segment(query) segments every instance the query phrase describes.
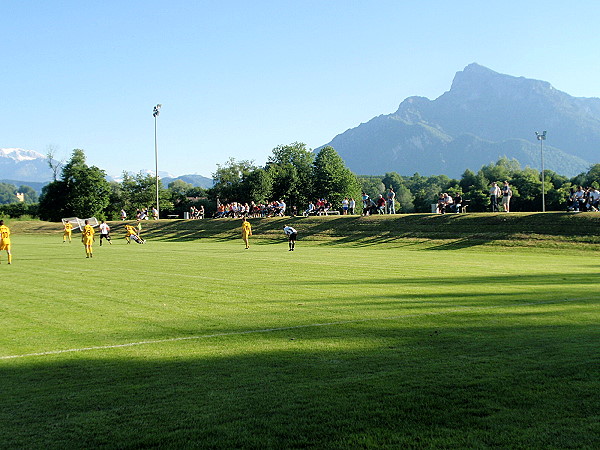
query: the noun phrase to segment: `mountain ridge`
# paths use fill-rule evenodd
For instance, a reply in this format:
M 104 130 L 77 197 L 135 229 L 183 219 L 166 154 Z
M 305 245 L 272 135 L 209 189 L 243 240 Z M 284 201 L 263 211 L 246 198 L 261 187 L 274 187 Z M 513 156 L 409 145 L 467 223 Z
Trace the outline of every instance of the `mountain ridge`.
M 407 176 L 417 172 L 428 175 L 442 174 L 457 177 L 467 168 L 476 171 L 483 165 L 493 162 L 504 156 L 517 159 L 522 165 L 540 169 L 540 147 L 533 132 L 548 130 L 548 140 L 544 145 L 545 167 L 567 176 L 573 176 L 586 170 L 592 161 L 596 161 L 600 142 L 600 99 L 571 96 L 552 87 L 549 82 L 501 74 L 473 62 L 455 74 L 450 89 L 434 100 L 419 96 L 411 96 L 402 101 L 394 113 L 379 116 L 337 135 L 327 144 L 335 148 L 350 169 L 357 173 L 368 175 L 380 174 L 386 171 L 395 171 Z M 469 147 L 460 147 L 460 142 L 465 142 Z M 383 168 L 380 161 L 386 161 Z

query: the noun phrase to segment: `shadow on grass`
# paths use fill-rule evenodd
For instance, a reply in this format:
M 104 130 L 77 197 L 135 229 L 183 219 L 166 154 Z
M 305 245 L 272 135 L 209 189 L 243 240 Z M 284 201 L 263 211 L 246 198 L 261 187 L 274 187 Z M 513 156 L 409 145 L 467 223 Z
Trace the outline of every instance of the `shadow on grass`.
M 171 344 L 167 355 L 152 345 L 136 350 L 114 349 L 112 357 L 94 357 L 90 353 L 1 361 L 2 397 L 0 440 L 3 448 L 236 448 L 487 447 L 578 447 L 597 448 L 600 444 L 600 426 L 596 416 L 600 408 L 598 368 L 600 364 L 596 343 L 600 337 L 598 327 L 581 325 L 548 327 L 519 323 L 501 326 L 489 324 L 484 316 L 472 323 L 423 323 L 417 327 L 383 325 L 322 329 L 299 329 L 242 338 L 222 337 L 212 342 L 192 341 Z M 229 352 L 242 344 L 244 352 Z
M 572 239 L 576 245 L 600 245 L 600 240 L 595 234 L 600 221 L 600 215 L 589 214 L 575 215 L 564 213 L 537 213 L 523 214 L 482 213 L 478 214 L 433 214 L 385 215 L 364 217 L 360 216 L 333 216 L 272 218 L 250 219 L 254 234 L 254 240 L 266 245 L 284 240 L 282 229 L 284 224 L 292 225 L 299 230 L 299 240 L 312 241 L 318 245 L 342 245 L 364 247 L 381 245 L 398 247 L 425 246 L 433 250 L 456 250 L 485 245 L 491 242 L 509 242 L 513 244 L 524 241 L 531 245 L 538 245 L 543 242 L 568 246 L 561 238 Z M 201 220 L 176 220 L 148 221 L 143 224 L 143 234 L 145 238 L 169 241 L 190 241 L 206 239 L 223 242 L 241 238 L 241 219 L 205 219 Z M 122 223 L 115 223 L 114 230 L 118 230 Z
M 472 276 L 457 275 L 434 277 L 404 276 L 380 278 L 376 277 L 355 277 L 354 281 L 364 286 L 377 285 L 405 285 L 429 287 L 439 287 L 439 291 L 434 295 L 443 295 L 457 292 L 452 286 L 460 286 L 462 290 L 467 286 L 488 285 L 494 293 L 498 293 L 499 285 L 517 286 L 521 283 L 525 286 L 534 286 L 539 285 L 548 286 L 557 285 L 572 286 L 574 293 L 586 293 L 576 287 L 587 286 L 594 280 L 594 276 L 588 273 L 576 273 L 546 274 L 495 274 Z M 319 279 L 317 284 L 328 286 L 334 285 L 344 286 L 348 284 L 345 279 Z M 294 284 L 298 286 L 316 284 L 312 281 L 295 280 Z

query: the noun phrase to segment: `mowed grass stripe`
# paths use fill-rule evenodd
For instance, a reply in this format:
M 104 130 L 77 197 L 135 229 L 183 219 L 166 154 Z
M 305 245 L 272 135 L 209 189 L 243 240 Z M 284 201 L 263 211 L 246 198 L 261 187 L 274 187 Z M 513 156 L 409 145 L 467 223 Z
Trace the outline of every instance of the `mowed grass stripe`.
M 515 309 L 521 310 L 525 308 L 526 312 L 536 312 L 527 307 L 556 304 L 588 300 L 592 301 L 596 299 L 584 299 L 580 298 L 576 300 L 574 299 L 553 300 L 528 303 L 520 303 L 516 309 L 515 306 L 498 305 L 483 307 L 475 307 L 463 306 L 453 309 L 447 309 L 434 312 L 412 313 L 390 317 L 367 318 L 343 321 L 324 323 L 316 323 L 283 327 L 264 329 L 224 332 L 212 334 L 195 336 L 187 336 L 154 340 L 100 346 L 59 350 L 52 350 L 28 354 L 0 356 L 0 359 L 12 359 L 37 356 L 58 355 L 58 354 L 90 351 L 95 350 L 104 350 L 144 345 L 157 344 L 190 340 L 206 339 L 240 335 L 268 333 L 295 330 L 304 328 L 325 327 L 353 324 L 357 324 L 362 322 L 379 321 L 388 321 L 413 318 L 424 316 L 433 316 L 449 314 L 488 311 L 494 309 L 509 309 L 511 314 L 515 314 Z M 502 313 L 495 312 L 494 315 L 502 315 Z M 544 313 L 549 313 L 549 309 L 545 309 Z

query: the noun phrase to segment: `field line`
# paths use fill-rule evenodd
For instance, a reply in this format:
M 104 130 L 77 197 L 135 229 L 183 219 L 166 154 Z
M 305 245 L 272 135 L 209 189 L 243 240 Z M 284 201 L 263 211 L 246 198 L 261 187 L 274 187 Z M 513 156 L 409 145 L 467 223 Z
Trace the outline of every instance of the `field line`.
M 472 312 L 496 309 L 511 308 L 542 305 L 545 304 L 557 304 L 578 301 L 590 300 L 590 298 L 580 298 L 576 299 L 566 299 L 524 303 L 520 304 L 502 305 L 497 305 L 478 307 L 460 306 L 462 307 L 436 312 L 430 312 L 406 314 L 386 317 L 368 318 L 341 321 L 318 323 L 280 327 L 240 331 L 224 332 L 211 334 L 179 337 L 133 342 L 128 343 L 76 348 L 14 355 L 0 356 L 0 360 L 4 360 L 40 356 L 46 356 L 67 353 L 84 352 L 96 350 L 104 350 L 146 345 L 176 342 L 181 341 L 207 339 L 219 337 L 233 336 L 275 332 L 306 328 L 333 326 L 356 323 L 395 320 L 414 317 L 433 316 L 450 314 L 460 312 Z

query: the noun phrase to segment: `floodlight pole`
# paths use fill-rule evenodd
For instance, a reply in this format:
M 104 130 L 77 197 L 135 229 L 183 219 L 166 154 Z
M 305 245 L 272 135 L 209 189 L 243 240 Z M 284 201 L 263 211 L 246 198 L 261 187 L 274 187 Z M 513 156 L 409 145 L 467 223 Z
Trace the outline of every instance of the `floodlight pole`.
M 543 146 L 543 143 L 546 138 L 546 130 L 541 133 L 535 132 L 537 138 L 540 142 L 541 160 L 541 170 L 542 190 L 542 212 L 545 212 L 545 178 Z
M 154 125 L 155 125 L 154 129 L 155 133 L 154 132 L 155 150 L 155 170 L 156 192 L 156 200 L 157 218 L 161 217 L 160 216 L 159 195 L 159 189 L 158 166 L 158 158 L 157 135 L 157 118 L 160 113 L 161 104 L 157 104 L 153 109 Z

